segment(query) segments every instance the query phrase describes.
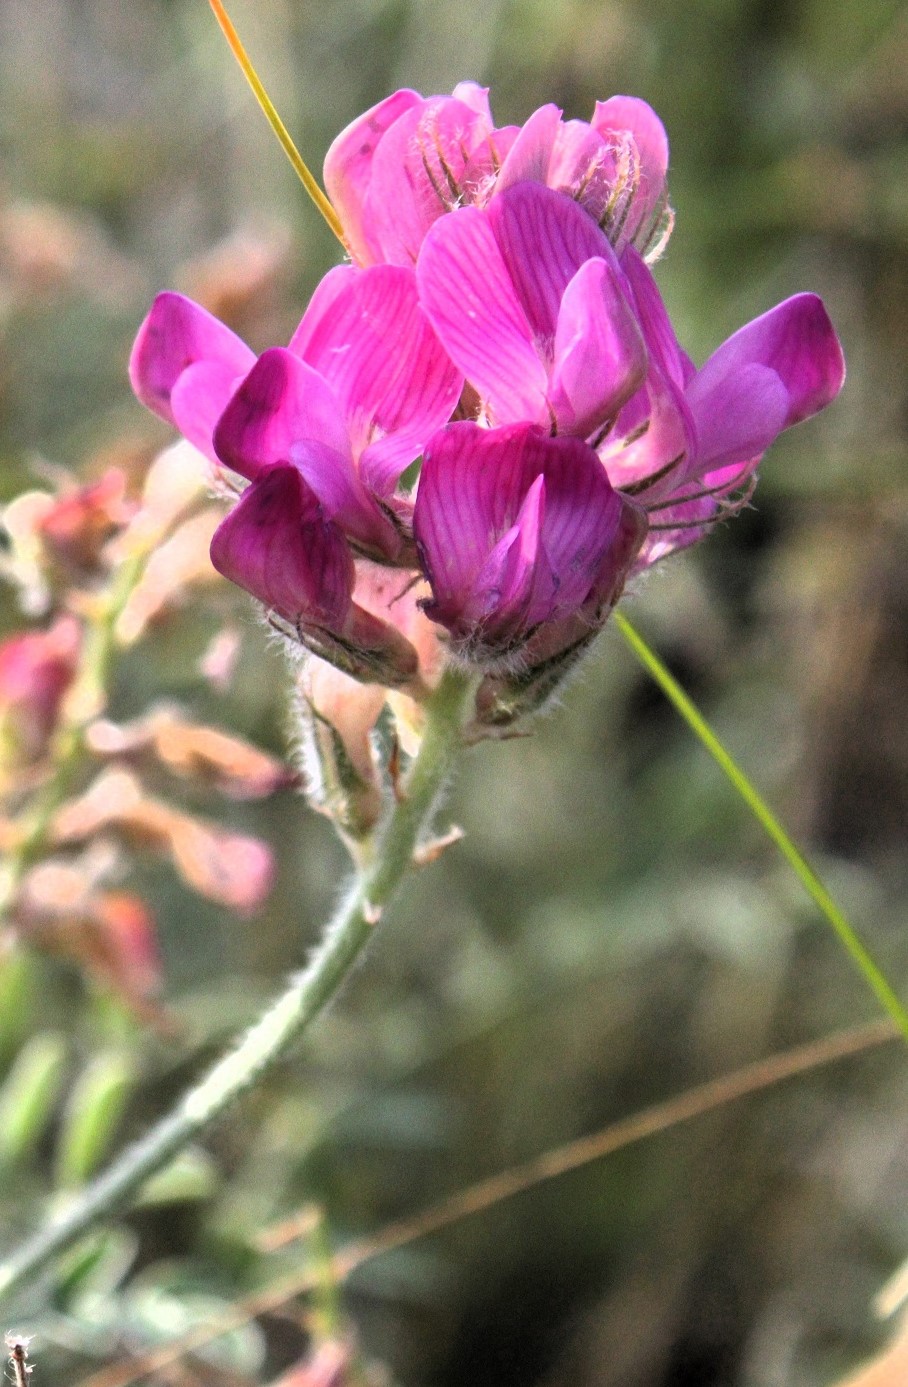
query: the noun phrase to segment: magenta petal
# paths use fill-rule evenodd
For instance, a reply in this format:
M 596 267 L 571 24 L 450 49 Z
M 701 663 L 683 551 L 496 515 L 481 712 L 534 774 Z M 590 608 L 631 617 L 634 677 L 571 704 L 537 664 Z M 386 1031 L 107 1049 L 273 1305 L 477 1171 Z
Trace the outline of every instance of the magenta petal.
M 694 373 L 694 369 L 680 346 L 653 275 L 639 254 L 630 246 L 622 252 L 620 262 L 629 284 L 649 353 L 665 376 L 676 386 L 683 388 Z
M 521 307 L 536 340 L 549 350 L 554 338 L 562 296 L 568 284 L 582 264 L 595 256 L 611 261 L 613 252 L 605 236 L 581 207 L 564 195 L 535 183 L 520 183 L 492 199 L 487 213 L 492 231 Z
M 317 363 L 309 358 L 307 350 L 313 335 L 320 327 L 326 316 L 332 312 L 334 303 L 350 292 L 350 287 L 357 279 L 361 271 L 351 264 L 343 264 L 334 267 L 323 276 L 312 295 L 304 314 L 288 345 L 289 350 L 318 369 Z
M 347 547 L 338 529 L 325 519 L 320 503 L 294 466 L 277 466 L 265 469 L 218 528 L 210 544 L 213 567 L 293 624 L 303 623 L 340 629 L 350 608 L 354 567 Z
M 372 173 L 373 160 L 379 143 L 390 126 L 411 107 L 422 102 L 421 96 L 415 91 L 404 89 L 396 92 L 366 112 L 345 128 L 335 139 L 329 148 L 324 161 L 324 180 L 327 193 L 341 220 L 346 241 L 353 256 L 361 264 L 368 264 L 379 258 L 364 215 L 365 200 Z
M 378 558 L 397 559 L 401 550 L 401 535 L 363 485 L 348 453 L 344 455 L 317 440 L 308 439 L 292 445 L 288 457 L 318 497 L 328 517 L 364 550 Z
M 405 112 L 386 133 L 375 153 L 365 211 L 370 235 L 381 248 L 381 258 L 393 264 L 413 266 L 425 236 L 434 221 L 461 204 L 464 173 L 470 165 L 474 149 L 492 133 L 484 117 L 469 105 L 452 97 L 433 97 Z
M 636 508 L 614 491 L 596 454 L 578 439 L 564 438 L 550 439 L 537 436 L 536 451 L 546 479 L 546 510 L 543 539 L 548 558 L 559 585 L 550 615 L 558 619 L 571 615 L 593 597 L 606 579 L 609 592 L 614 584 L 610 558 L 627 514 L 637 515 Z M 629 559 L 622 544 L 621 564 Z
M 436 223 L 424 241 L 416 271 L 421 303 L 446 352 L 488 403 L 497 422 L 548 420 L 545 399 L 547 376 L 533 343 L 533 333 L 518 301 L 510 273 L 501 254 L 487 212 L 468 207 Z
M 811 416 L 831 402 L 841 389 L 845 375 L 845 364 L 840 344 L 820 298 L 814 294 L 804 293 L 792 297 L 743 327 L 717 349 L 699 372 L 691 389 L 713 395 L 718 383 L 731 377 L 750 362 L 767 367 L 776 373 L 788 393 L 788 406 L 782 427 L 786 428 Z
M 466 80 L 457 84 L 452 93 L 452 98 L 469 107 L 481 120 L 486 129 L 492 130 L 492 119 L 487 89 L 472 81 Z
M 646 381 L 622 409 L 609 435 L 598 450 L 613 486 L 620 489 L 658 475 L 659 479 L 645 490 L 646 505 L 671 495 L 696 469 L 697 442 L 694 421 L 682 391 L 662 373 L 654 361 L 650 361 Z
M 646 233 L 648 223 L 659 206 L 664 194 L 669 155 L 668 139 L 662 122 L 650 106 L 638 97 L 616 96 L 595 105 L 592 127 L 614 145 L 615 138 L 627 134 L 631 136 L 638 156 L 637 183 L 630 212 L 622 233 L 626 239 L 631 240 L 640 232 Z
M 214 462 L 218 460 L 213 441 L 215 428 L 238 383 L 238 379 L 232 367 L 217 361 L 198 361 L 182 372 L 171 391 L 170 404 L 173 421 L 184 437 Z
M 549 398 L 560 431 L 584 437 L 605 421 L 614 416 L 644 380 L 647 364 L 646 348 L 639 327 L 624 294 L 617 266 L 599 258 L 587 261 L 568 284 L 561 303 L 555 340 L 555 362 L 550 384 Z
M 578 438 L 550 437 L 532 426 L 516 425 L 489 431 L 471 423 L 455 423 L 437 433 L 427 448 L 414 512 L 414 532 L 434 597 L 425 607 L 429 617 L 446 626 L 456 642 L 479 658 L 493 658 L 517 647 L 541 623 L 577 613 L 607 580 L 610 592 L 616 575 L 609 573 L 608 556 L 620 533 L 626 512 L 637 511 L 613 491 L 595 453 Z M 631 561 L 622 543 L 622 565 Z
M 790 397 L 778 375 L 768 367 L 751 363 L 739 367 L 732 375 L 704 379 L 698 374 L 686 392 L 686 399 L 696 423 L 698 468 L 714 467 L 758 457 L 773 441 L 785 426 Z
M 214 444 L 221 461 L 242 475 L 254 479 L 262 467 L 279 462 L 289 462 L 291 447 L 305 439 L 314 439 L 341 457 L 350 455 L 348 436 L 340 407 L 334 393 L 319 374 L 286 348 L 271 348 L 263 354 L 237 390 L 223 414 L 215 431 Z
M 466 630 L 479 629 L 485 646 L 498 642 L 511 643 L 515 630 L 529 631 L 546 618 L 551 611 L 558 584 L 549 564 L 542 543 L 541 533 L 545 509 L 545 477 L 540 473 L 532 483 L 523 500 L 515 522 L 494 547 L 474 580 L 468 601 L 460 617 L 459 625 Z
M 502 164 L 495 192 L 499 193 L 524 180 L 543 184 L 547 182 L 553 151 L 561 122 L 562 111 L 552 103 L 535 111 L 523 125 Z
M 184 296 L 173 292 L 165 292 L 158 295 L 140 329 L 132 350 L 129 367 L 131 382 L 137 397 L 151 410 L 169 422 L 176 423 L 171 408 L 171 392 L 184 370 L 199 362 L 216 362 L 236 379 L 246 374 L 255 361 L 255 354 L 231 330 L 200 306 Z
M 354 457 L 358 458 L 364 484 L 381 495 L 391 491 L 401 471 L 420 453 L 425 439 L 448 419 L 460 395 L 464 379 L 443 350 L 419 304 L 414 272 L 401 266 L 384 265 L 353 273 L 341 284 L 336 280 L 331 296 L 317 293 L 291 345 L 329 384 L 345 415 Z
M 575 120 L 562 123 L 559 128 L 549 168 L 547 183 L 549 187 L 565 193 L 578 201 L 587 213 L 598 223 L 604 216 L 614 193 L 616 178 L 616 169 L 613 151 L 603 138 L 585 122 Z
M 278 463 L 292 463 L 318 497 L 327 516 L 368 549 L 396 558 L 400 545 L 398 534 L 364 487 L 353 460 L 347 428 L 340 403 L 330 385 L 313 368 L 288 349 L 274 347 L 263 354 L 230 401 L 215 430 L 215 446 L 220 460 L 242 475 L 255 479 L 263 469 Z

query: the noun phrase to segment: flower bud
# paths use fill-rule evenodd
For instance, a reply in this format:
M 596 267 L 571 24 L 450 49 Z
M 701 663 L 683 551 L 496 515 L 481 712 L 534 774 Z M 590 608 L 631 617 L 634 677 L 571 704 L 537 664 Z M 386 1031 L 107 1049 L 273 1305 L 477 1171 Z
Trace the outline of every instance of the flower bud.
M 384 805 L 382 776 L 373 740 L 373 730 L 385 704 L 386 690 L 374 684 L 362 684 L 322 661 L 309 659 L 298 679 L 295 720 L 307 783 L 307 795 L 314 808 L 331 818 L 342 832 L 356 841 L 367 836 L 379 821 Z

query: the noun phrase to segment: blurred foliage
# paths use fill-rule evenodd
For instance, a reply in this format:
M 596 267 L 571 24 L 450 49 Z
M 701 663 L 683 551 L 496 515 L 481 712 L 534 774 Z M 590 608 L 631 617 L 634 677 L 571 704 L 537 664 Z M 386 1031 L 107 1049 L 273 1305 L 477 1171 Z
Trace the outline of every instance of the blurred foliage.
M 156 1342 L 316 1255 L 306 1241 L 264 1257 L 261 1230 L 314 1199 L 337 1242 L 755 1056 L 871 1014 L 862 984 L 725 784 L 608 630 L 578 680 L 533 737 L 474 749 L 445 810 L 468 837 L 409 887 L 362 967 L 302 1053 L 246 1101 L 145 1205 L 9 1309 L 10 1324 L 32 1333 L 40 1381 L 73 1380 L 102 1361 Z M 821 867 L 896 984 L 908 980 L 904 832 L 908 811 L 908 631 L 905 433 L 908 416 L 908 15 L 888 0 L 482 0 L 236 1 L 232 14 L 285 120 L 313 164 L 346 121 L 399 84 L 444 92 L 465 75 L 490 84 L 497 122 L 519 121 L 548 99 L 583 117 L 596 98 L 627 90 L 651 100 L 670 130 L 676 231 L 658 275 L 681 339 L 699 361 L 738 324 L 798 289 L 822 292 L 845 345 L 850 382 L 833 409 L 780 442 L 765 462 L 754 509 L 652 577 L 631 605 L 633 614 Z M 877 1287 L 907 1252 L 908 1092 L 903 1055 L 895 1046 L 730 1107 L 362 1266 L 343 1293 L 362 1348 L 402 1384 L 627 1387 L 821 1387 L 882 1338 L 868 1308 Z M 156 288 L 175 286 L 200 297 L 260 347 L 288 338 L 312 285 L 337 254 L 258 114 L 202 0 L 5 0 L 0 12 L 0 500 L 64 467 L 96 479 L 111 453 L 160 447 L 169 435 L 131 401 L 124 368 L 131 338 Z M 341 884 L 342 856 L 326 826 L 288 796 L 229 808 L 235 829 L 267 838 L 281 855 L 278 889 L 252 924 L 237 922 L 149 863 L 136 878 L 158 919 L 169 1008 L 180 1020 L 178 1037 L 149 1034 L 60 961 L 10 954 L 0 970 L 0 1210 L 4 1246 L 153 1117 L 304 956 Z M 116 665 L 111 716 L 123 723 L 163 697 L 280 753 L 286 728 L 280 665 L 237 594 L 192 605 Z M 168 1381 L 248 1383 L 284 1372 L 305 1351 L 308 1308 L 291 1305 L 169 1371 Z M 198 661 L 227 620 L 243 631 L 235 679 L 224 693 L 197 677 Z M 7 591 L 0 618 L 5 632 L 21 620 Z

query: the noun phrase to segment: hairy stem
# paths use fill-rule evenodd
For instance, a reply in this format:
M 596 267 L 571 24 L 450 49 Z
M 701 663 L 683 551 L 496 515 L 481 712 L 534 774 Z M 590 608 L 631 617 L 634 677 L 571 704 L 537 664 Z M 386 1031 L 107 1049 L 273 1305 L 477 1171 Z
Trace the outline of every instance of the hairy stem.
M 305 968 L 291 977 L 286 988 L 247 1032 L 146 1136 L 125 1151 L 67 1210 L 0 1265 L 0 1296 L 7 1293 L 109 1216 L 126 1205 L 139 1188 L 220 1115 L 278 1060 L 338 991 L 369 940 L 381 912 L 408 869 L 420 835 L 428 828 L 435 803 L 449 776 L 460 741 L 461 715 L 469 679 L 453 670 L 445 675 L 427 707 L 427 725 L 423 744 L 407 778 L 404 794 L 391 813 L 373 864 L 356 879 Z

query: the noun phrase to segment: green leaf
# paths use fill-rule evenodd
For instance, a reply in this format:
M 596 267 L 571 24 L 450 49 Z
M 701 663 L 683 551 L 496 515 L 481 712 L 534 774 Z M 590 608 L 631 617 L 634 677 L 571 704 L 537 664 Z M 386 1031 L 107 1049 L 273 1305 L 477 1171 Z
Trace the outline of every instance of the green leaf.
M 20 1051 L 0 1091 L 0 1165 L 8 1165 L 20 1160 L 34 1149 L 56 1105 L 61 1088 L 67 1048 L 62 1037 L 54 1033 L 44 1032 L 33 1036 Z
M 150 1347 L 166 1343 L 191 1331 L 196 1325 L 220 1318 L 231 1310 L 230 1302 L 206 1290 L 198 1281 L 192 1287 L 183 1276 L 173 1285 L 166 1284 L 166 1268 L 163 1268 L 165 1284 L 153 1284 L 151 1278 L 159 1269 L 151 1268 L 144 1281 L 137 1281 L 122 1298 L 123 1315 L 133 1338 Z M 256 1378 L 264 1360 L 264 1337 L 256 1324 L 250 1323 L 235 1328 L 198 1347 L 194 1353 L 221 1373 Z
M 78 1319 L 82 1312 L 81 1301 L 99 1299 L 114 1305 L 114 1293 L 126 1275 L 136 1256 L 138 1239 L 132 1231 L 121 1226 L 115 1226 L 77 1244 L 57 1267 L 54 1297 L 55 1308 L 65 1310 Z
M 148 1181 L 136 1201 L 136 1207 L 145 1207 L 164 1204 L 202 1200 L 212 1197 L 218 1187 L 219 1175 L 215 1162 L 208 1154 L 199 1148 L 189 1148 L 181 1153 L 166 1167 Z
M 26 1030 L 30 1028 L 30 1002 L 35 983 L 35 962 L 22 947 L 13 947 L 4 952 L 0 966 L 0 1052 L 4 1057 L 13 1053 L 18 1049 Z
M 67 1188 L 77 1187 L 89 1178 L 104 1158 L 111 1144 L 128 1095 L 134 1084 L 133 1062 L 122 1052 L 107 1052 L 94 1057 L 88 1064 L 71 1091 L 61 1129 L 56 1156 L 56 1176 L 58 1185 Z

